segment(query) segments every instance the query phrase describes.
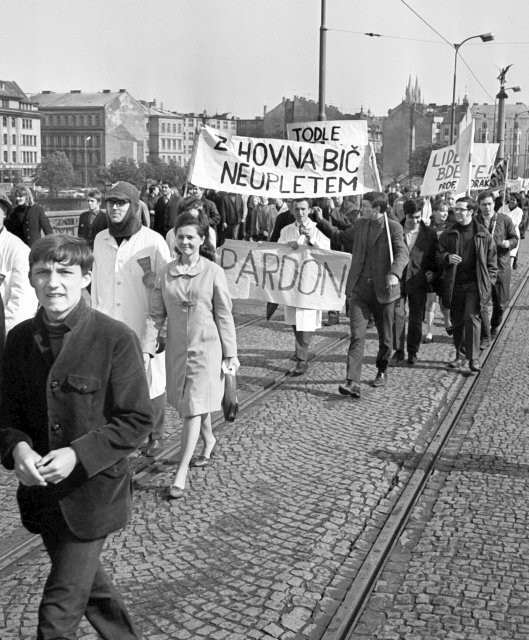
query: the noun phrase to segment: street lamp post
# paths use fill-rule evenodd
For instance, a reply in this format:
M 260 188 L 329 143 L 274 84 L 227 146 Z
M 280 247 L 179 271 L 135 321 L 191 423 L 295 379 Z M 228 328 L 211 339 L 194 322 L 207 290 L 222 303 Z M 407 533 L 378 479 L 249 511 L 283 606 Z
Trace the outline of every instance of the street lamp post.
M 490 32 L 469 37 L 457 44 L 453 44 L 455 51 L 454 67 L 453 86 L 453 90 L 451 110 L 450 144 L 454 144 L 455 115 L 455 111 L 456 107 L 455 103 L 456 95 L 457 61 L 460 47 L 469 40 L 479 38 L 484 42 L 489 42 L 494 40 L 494 34 Z
M 87 143 L 91 140 L 91 136 L 86 136 L 84 142 L 84 154 L 85 176 L 85 189 L 87 188 L 88 184 L 88 172 L 87 151 Z

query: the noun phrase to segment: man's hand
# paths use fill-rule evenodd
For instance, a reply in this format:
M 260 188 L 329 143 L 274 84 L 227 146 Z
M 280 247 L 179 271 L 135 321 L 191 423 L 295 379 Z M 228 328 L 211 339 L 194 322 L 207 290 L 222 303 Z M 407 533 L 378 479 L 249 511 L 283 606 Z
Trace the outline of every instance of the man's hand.
M 393 288 L 399 285 L 399 281 L 398 277 L 394 274 L 388 274 L 387 279 L 387 287 L 389 288 Z
M 31 448 L 29 444 L 25 442 L 19 442 L 13 449 L 14 466 L 16 476 L 21 484 L 25 486 L 47 486 L 47 483 L 39 472 L 37 466 L 41 459 L 41 456 Z
M 294 240 L 293 241 L 289 241 L 288 244 L 292 249 L 296 249 L 300 246 L 298 242 Z
M 226 222 L 225 221 L 222 225 L 222 227 L 224 230 L 227 229 L 227 225 L 228 226 Z
M 300 232 L 307 240 L 307 242 L 310 242 L 310 230 L 303 226 L 300 227 Z
M 510 247 L 510 243 L 509 240 L 504 240 L 500 243 L 500 247 L 507 249 L 511 248 Z
M 156 353 L 157 354 L 162 353 L 165 351 L 166 341 L 165 337 L 158 336 L 157 340 Z
M 66 447 L 53 450 L 41 459 L 35 466 L 44 480 L 49 483 L 56 484 L 69 476 L 73 470 L 77 462 L 77 455 L 72 447 Z
M 323 219 L 323 215 L 322 210 L 320 207 L 316 206 L 312 208 L 312 212 L 315 216 L 317 220 L 317 221 L 321 221 Z
M 433 281 L 435 273 L 431 271 L 426 271 L 425 275 L 426 277 L 427 283 L 431 283 Z
M 456 254 L 449 254 L 448 259 L 449 263 L 453 265 L 456 265 L 462 262 L 462 257 Z

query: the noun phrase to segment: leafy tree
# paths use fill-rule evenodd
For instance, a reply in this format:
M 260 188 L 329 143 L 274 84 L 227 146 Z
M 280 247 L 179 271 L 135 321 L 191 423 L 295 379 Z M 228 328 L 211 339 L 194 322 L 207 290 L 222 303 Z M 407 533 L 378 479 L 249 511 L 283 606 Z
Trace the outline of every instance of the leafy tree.
M 120 181 L 126 181 L 140 188 L 142 181 L 142 174 L 133 158 L 122 157 L 111 162 L 106 171 L 106 176 L 109 181 L 113 183 Z
M 67 189 L 72 186 L 74 178 L 74 171 L 71 163 L 64 152 L 60 151 L 55 151 L 46 155 L 36 169 L 35 183 L 50 190 L 50 194 L 56 196 L 60 190 Z
M 145 182 L 162 180 L 166 180 L 180 188 L 185 184 L 187 173 L 187 168 L 178 164 L 172 159 L 168 164 L 156 157 L 150 156 L 147 162 L 140 164 L 140 172 L 144 181 Z
M 409 173 L 410 177 L 424 177 L 432 151 L 441 148 L 440 143 L 434 143 L 436 144 L 424 145 L 417 147 L 410 158 L 409 167 Z

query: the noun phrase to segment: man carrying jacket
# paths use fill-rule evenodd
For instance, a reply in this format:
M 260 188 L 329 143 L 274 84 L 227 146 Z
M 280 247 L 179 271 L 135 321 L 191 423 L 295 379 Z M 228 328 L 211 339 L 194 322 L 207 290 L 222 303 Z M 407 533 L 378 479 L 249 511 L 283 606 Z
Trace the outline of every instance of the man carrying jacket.
M 497 274 L 496 246 L 491 235 L 473 217 L 478 205 L 476 201 L 468 197 L 457 199 L 454 209 L 456 224 L 441 234 L 436 259 L 439 268 L 443 273 L 441 297 L 443 305 L 450 309 L 453 332 L 453 338 L 456 352 L 454 361 L 450 363 L 450 367 L 459 369 L 463 363 L 462 354 L 463 348 L 471 372 L 478 372 L 482 369 L 479 362 L 482 309 L 489 303 Z
M 51 561 L 51 568 L 39 607 L 37 638 L 43 640 L 74 638 L 82 616 L 86 617 L 104 640 L 131 640 L 140 638 L 117 590 L 101 566 L 99 557 L 107 535 L 127 525 L 131 515 L 131 480 L 127 459 L 151 429 L 151 411 L 139 340 L 125 325 L 94 310 L 85 302 L 82 291 L 90 282 L 93 257 L 84 240 L 64 235 L 53 235 L 34 242 L 29 258 L 30 280 L 41 306 L 35 317 L 19 324 L 8 334 L 4 356 L 1 407 L 0 452 L 2 462 L 7 469 L 14 470 L 20 484 L 17 495 L 23 525 L 32 533 L 40 534 Z
M 346 285 L 346 294 L 349 300 L 349 312 L 351 336 L 347 357 L 347 381 L 339 387 L 339 393 L 357 398 L 361 397 L 360 380 L 366 332 L 370 316 L 373 315 L 377 329 L 379 341 L 379 348 L 376 360 L 377 374 L 371 385 L 375 387 L 383 387 L 387 381 L 387 370 L 393 346 L 393 321 L 394 303 L 400 296 L 400 280 L 403 271 L 408 262 L 408 251 L 404 242 L 401 224 L 384 216 L 387 208 L 387 196 L 382 192 L 369 192 L 362 196 L 362 214 L 350 229 L 339 231 L 324 219 L 320 209 L 314 210 L 318 219 L 318 227 L 335 242 L 352 243 L 352 261 Z

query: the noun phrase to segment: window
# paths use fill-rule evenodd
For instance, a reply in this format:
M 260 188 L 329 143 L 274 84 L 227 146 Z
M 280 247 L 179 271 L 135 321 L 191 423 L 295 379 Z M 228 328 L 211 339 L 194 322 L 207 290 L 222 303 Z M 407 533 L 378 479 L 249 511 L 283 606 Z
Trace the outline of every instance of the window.
M 8 121 L 7 123 L 7 118 L 5 115 L 2 120 L 2 123 L 4 127 L 7 127 Z
M 16 134 L 12 134 L 12 144 L 15 145 L 16 145 Z
M 5 133 L 3 135 L 3 144 L 6 145 L 8 144 L 8 135 L 9 134 Z
M 176 124 L 173 123 L 172 126 L 172 130 L 173 134 L 176 133 Z
M 17 155 L 16 151 L 12 151 L 12 159 L 13 163 L 16 163 L 17 161 Z
M 161 132 L 164 133 L 165 133 L 166 129 L 166 127 L 165 123 L 162 122 L 161 127 Z
M 3 154 L 3 158 L 4 162 L 8 162 L 8 151 L 4 150 Z
M 14 129 L 16 126 L 16 120 L 13 116 L 11 119 L 11 124 Z

